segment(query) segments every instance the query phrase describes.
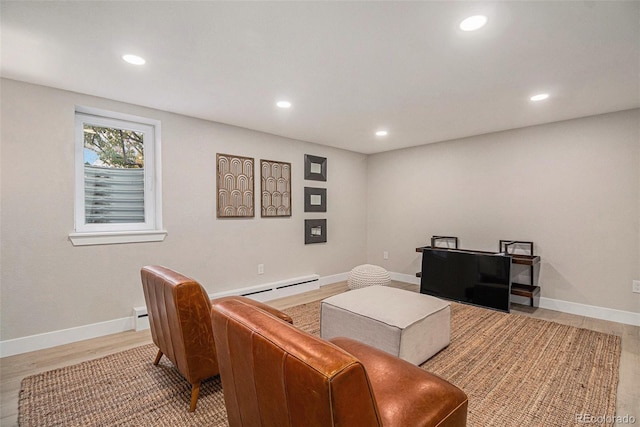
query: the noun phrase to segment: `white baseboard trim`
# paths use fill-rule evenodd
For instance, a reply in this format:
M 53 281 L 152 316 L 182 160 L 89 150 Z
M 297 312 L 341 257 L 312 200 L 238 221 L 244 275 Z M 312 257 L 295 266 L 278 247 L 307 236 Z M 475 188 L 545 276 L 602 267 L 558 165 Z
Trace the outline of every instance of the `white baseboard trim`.
M 640 313 L 637 313 L 609 308 L 589 305 L 567 301 L 541 297 L 538 307 L 562 312 L 609 321 L 637 326 L 640 326 Z
M 323 286 L 331 284 L 340 282 L 345 281 L 348 279 L 348 272 L 344 272 L 346 273 L 341 273 L 322 277 L 319 281 L 319 286 Z
M 136 315 L 135 310 L 132 316 L 108 321 L 81 326 L 8 340 L 0 341 L 0 358 L 58 346 L 71 343 L 136 329 Z M 287 281 L 273 283 L 235 290 L 210 294 L 211 298 L 233 295 L 237 295 L 248 292 L 269 289 L 274 289 L 268 292 L 259 293 L 254 296 L 248 296 L 261 301 L 283 297 L 312 290 L 325 285 L 347 280 L 348 272 L 322 277 L 317 276 L 297 278 Z M 296 286 L 277 288 L 302 279 L 318 279 L 311 282 Z M 144 329 L 144 326 L 137 325 L 139 329 Z
M 399 281 L 412 284 L 420 285 L 420 278 L 415 276 L 416 275 L 405 274 L 401 273 L 389 272 L 392 280 L 397 281 Z
M 640 313 L 637 313 L 603 307 L 589 305 L 556 299 L 540 297 L 539 307 L 556 311 L 604 320 L 637 326 L 640 326 Z M 420 285 L 420 278 L 407 274 L 390 272 L 391 279 L 394 280 Z M 511 302 L 525 305 L 529 305 L 530 300 L 528 298 L 511 295 Z
M 131 330 L 135 327 L 134 316 L 118 319 L 50 332 L 8 340 L 0 341 L 0 357 L 5 357 L 58 346 L 75 342 Z

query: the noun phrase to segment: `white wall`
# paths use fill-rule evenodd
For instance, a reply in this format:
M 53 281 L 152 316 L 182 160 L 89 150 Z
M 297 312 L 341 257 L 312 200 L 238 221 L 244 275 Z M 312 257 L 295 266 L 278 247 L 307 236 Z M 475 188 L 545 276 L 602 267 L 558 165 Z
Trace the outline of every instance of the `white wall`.
M 323 276 L 345 272 L 366 260 L 366 156 L 350 152 L 89 96 L 3 79 L 1 83 L 1 277 L 1 341 L 132 316 L 132 307 L 144 305 L 139 275 L 140 267 L 147 264 L 164 264 L 197 279 L 212 293 L 266 283 L 313 273 Z M 162 120 L 163 194 L 163 220 L 168 236 L 164 242 L 81 247 L 73 247 L 67 236 L 73 231 L 74 171 L 74 105 L 82 105 Z M 260 182 L 256 181 L 257 216 L 252 219 L 216 219 L 216 156 L 218 152 L 254 157 L 257 164 L 261 158 L 293 163 L 293 216 L 289 218 L 260 218 L 258 197 Z M 327 214 L 304 214 L 303 186 L 327 186 Z M 305 181 L 303 171 L 304 153 L 328 157 L 328 182 Z M 328 240 L 326 244 L 304 245 L 304 218 L 323 218 L 328 219 Z M 264 263 L 265 275 L 257 275 L 257 263 Z
M 414 251 L 434 234 L 458 235 L 463 247 L 494 250 L 499 238 L 533 240 L 542 259 L 540 283 L 544 297 L 634 312 L 640 311 L 640 294 L 631 294 L 631 280 L 640 278 L 640 112 L 634 110 L 463 139 L 368 156 L 108 100 L 2 79 L 1 83 L 0 208 L 0 341 L 129 317 L 133 306 L 144 305 L 138 271 L 143 264 L 162 263 L 200 280 L 211 294 L 313 273 L 326 276 L 345 272 L 365 261 L 385 266 L 389 271 L 413 275 L 420 269 L 420 256 Z M 73 247 L 66 236 L 73 230 L 74 137 L 73 124 L 75 105 L 84 105 L 162 120 L 164 226 L 169 232 L 165 242 L 85 247 Z M 216 220 L 215 207 L 215 154 L 219 152 L 292 162 L 293 170 L 293 216 L 288 218 Z M 303 213 L 303 186 L 328 187 L 328 244 L 303 245 L 304 218 L 323 218 L 323 214 Z M 328 157 L 328 183 L 303 180 L 303 154 Z M 265 264 L 265 275 L 257 275 L 257 263 Z M 389 251 L 390 260 L 382 260 L 382 251 Z
M 420 270 L 421 257 L 414 248 L 426 245 L 433 234 L 459 236 L 461 247 L 482 250 L 497 250 L 499 238 L 533 241 L 542 261 L 540 279 L 542 297 L 633 312 L 640 312 L 640 294 L 631 293 L 632 279 L 640 280 L 640 110 L 626 111 L 444 142 L 369 156 L 368 166 L 368 261 L 384 266 L 391 271 L 413 275 Z M 383 251 L 389 251 L 389 260 L 383 260 Z

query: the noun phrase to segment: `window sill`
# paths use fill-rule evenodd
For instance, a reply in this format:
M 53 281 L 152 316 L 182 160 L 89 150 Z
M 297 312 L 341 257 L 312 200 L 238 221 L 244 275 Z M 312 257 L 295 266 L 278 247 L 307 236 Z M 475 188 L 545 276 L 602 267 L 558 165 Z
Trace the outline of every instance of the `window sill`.
M 159 242 L 164 240 L 167 234 L 167 230 L 154 230 L 150 231 L 137 231 L 115 232 L 102 232 L 80 233 L 69 233 L 69 239 L 74 246 L 102 245 L 113 244 L 138 243 L 151 242 Z

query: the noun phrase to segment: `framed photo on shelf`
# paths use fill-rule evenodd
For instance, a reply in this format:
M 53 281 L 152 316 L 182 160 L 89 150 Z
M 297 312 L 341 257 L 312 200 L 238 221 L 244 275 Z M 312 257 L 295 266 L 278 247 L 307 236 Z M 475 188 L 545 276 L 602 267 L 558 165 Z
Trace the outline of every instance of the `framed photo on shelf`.
M 435 235 L 431 237 L 431 248 L 451 248 L 458 249 L 458 237 L 454 236 L 437 236 Z
M 504 240 L 500 239 L 499 242 L 499 251 L 507 255 L 528 255 L 533 256 L 534 254 L 533 242 L 529 241 L 508 240 Z

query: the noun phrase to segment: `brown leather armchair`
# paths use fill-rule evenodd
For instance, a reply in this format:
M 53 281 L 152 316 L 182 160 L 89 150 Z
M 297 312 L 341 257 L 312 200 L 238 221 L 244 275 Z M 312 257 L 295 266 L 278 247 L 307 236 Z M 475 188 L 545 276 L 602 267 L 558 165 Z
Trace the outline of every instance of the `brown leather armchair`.
M 159 349 L 153 365 L 157 365 L 164 354 L 192 386 L 190 412 L 195 410 L 202 380 L 217 375 L 219 371 L 210 315 L 211 311 L 211 302 L 205 290 L 199 283 L 168 268 L 160 266 L 146 266 L 141 269 L 141 277 L 153 341 Z M 220 300 L 236 299 L 246 304 L 258 306 L 285 321 L 292 322 L 289 316 L 264 304 L 242 297 L 227 297 Z
M 446 381 L 394 356 L 356 341 L 345 338 L 336 338 L 329 341 L 310 335 L 273 317 L 264 311 L 238 300 L 214 301 L 211 318 L 218 351 L 218 359 L 228 418 L 231 427 L 277 426 L 281 427 L 374 426 L 397 427 L 430 426 L 466 426 L 467 398 L 464 392 Z

